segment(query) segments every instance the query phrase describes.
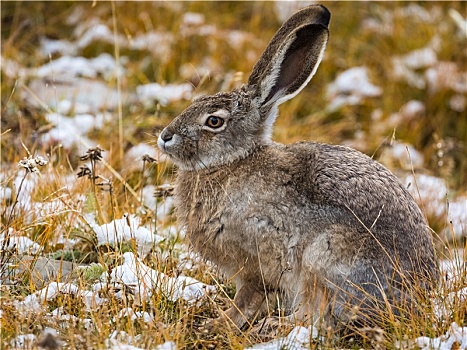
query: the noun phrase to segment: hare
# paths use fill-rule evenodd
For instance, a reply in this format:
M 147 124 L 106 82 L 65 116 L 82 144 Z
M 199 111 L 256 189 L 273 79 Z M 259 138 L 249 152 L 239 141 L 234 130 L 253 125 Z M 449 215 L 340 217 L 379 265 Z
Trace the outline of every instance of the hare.
M 232 305 L 217 321 L 230 322 L 239 328 L 249 326 L 262 309 L 268 294 L 278 293 L 281 305 L 289 312 L 289 320 L 311 323 L 320 321 L 335 325 L 356 322 L 361 325 L 383 322 L 385 315 L 402 316 L 416 308 L 416 292 L 429 290 L 438 277 L 437 266 L 430 232 L 421 211 L 409 193 L 392 173 L 383 166 L 362 153 L 346 147 L 312 142 L 300 142 L 288 145 L 278 144 L 271 140 L 272 128 L 278 113 L 278 106 L 298 94 L 307 84 L 315 73 L 324 53 L 329 34 L 330 13 L 323 5 L 313 5 L 297 12 L 281 26 L 254 67 L 247 84 L 235 90 L 198 98 L 163 130 L 158 137 L 158 146 L 178 167 L 175 192 L 177 215 L 194 250 L 218 266 L 224 275 L 236 283 L 236 293 Z

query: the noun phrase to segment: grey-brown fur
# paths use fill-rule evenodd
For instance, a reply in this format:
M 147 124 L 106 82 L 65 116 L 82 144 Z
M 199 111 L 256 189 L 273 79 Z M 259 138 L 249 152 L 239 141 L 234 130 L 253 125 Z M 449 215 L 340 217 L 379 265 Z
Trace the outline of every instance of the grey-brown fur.
M 271 142 L 271 128 L 276 116 L 278 104 L 296 95 L 306 84 L 318 66 L 328 38 L 329 12 L 323 6 L 313 5 L 300 11 L 289 19 L 276 34 L 256 65 L 248 83 L 235 91 L 198 98 L 160 134 L 158 145 L 179 167 L 175 193 L 178 219 L 187 228 L 187 236 L 195 250 L 218 266 L 227 277 L 235 281 L 237 288 L 234 304 L 222 317 L 241 327 L 254 318 L 269 292 L 279 292 L 282 305 L 293 312 L 291 317 L 303 321 L 327 320 L 331 321 L 356 319 L 362 322 L 379 322 L 377 310 L 390 311 L 397 315 L 415 308 L 414 291 L 429 287 L 438 277 L 434 253 L 427 224 L 420 210 L 397 178 L 381 165 L 361 153 L 346 147 L 307 142 L 284 145 Z M 218 128 L 209 127 L 209 117 L 223 118 L 224 124 Z

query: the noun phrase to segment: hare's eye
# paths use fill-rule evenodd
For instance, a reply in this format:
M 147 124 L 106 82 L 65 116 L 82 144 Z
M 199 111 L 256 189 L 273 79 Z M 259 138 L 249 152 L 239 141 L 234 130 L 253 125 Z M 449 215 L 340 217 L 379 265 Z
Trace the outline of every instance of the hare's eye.
M 212 115 L 207 118 L 205 125 L 212 128 L 220 128 L 224 123 L 224 119 L 221 118 L 213 115 Z

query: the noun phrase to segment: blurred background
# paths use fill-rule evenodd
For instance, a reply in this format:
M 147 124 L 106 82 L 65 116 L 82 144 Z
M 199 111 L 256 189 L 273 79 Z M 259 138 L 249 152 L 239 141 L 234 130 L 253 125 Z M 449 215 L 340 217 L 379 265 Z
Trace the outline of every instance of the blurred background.
M 230 90 L 245 83 L 254 64 L 279 26 L 290 14 L 312 2 L 99 2 L 1 2 L 1 157 L 2 205 L 13 200 L 17 186 L 10 176 L 18 161 L 29 154 L 46 156 L 57 175 L 54 181 L 76 174 L 82 156 L 88 148 L 98 145 L 105 150 L 104 159 L 136 191 L 146 186 L 170 182 L 173 172 L 172 166 L 162 162 L 148 170 L 142 180 L 140 158 L 144 153 L 159 159 L 156 143 L 157 133 L 186 107 L 198 95 Z M 466 206 L 467 170 L 466 152 L 467 144 L 467 2 L 360 2 L 324 2 L 332 14 L 330 41 L 318 72 L 302 93 L 282 106 L 274 131 L 274 140 L 284 143 L 306 140 L 348 145 L 368 154 L 386 165 L 413 189 L 414 180 L 406 175 L 422 174 L 414 194 L 421 201 L 425 200 L 431 226 L 438 232 L 445 229 L 448 201 L 459 203 L 461 237 L 466 227 L 462 210 Z M 119 210 L 123 212 L 135 205 L 127 195 L 123 183 L 115 182 Z
M 121 342 L 157 349 L 192 348 L 242 348 L 260 341 L 247 333 L 240 334 L 224 329 L 217 335 L 203 333 L 196 327 L 208 318 L 217 317 L 217 308 L 226 308 L 235 292 L 233 284 L 222 280 L 215 268 L 190 252 L 173 215 L 172 183 L 177 169 L 159 154 L 156 143 L 158 133 L 199 95 L 231 90 L 246 82 L 251 69 L 280 25 L 295 11 L 312 2 L 279 1 L 257 2 L 111 2 L 1 1 L 0 263 L 1 321 L 0 338 L 4 348 L 36 348 L 49 326 L 58 331 L 67 348 L 107 348 Z M 464 258 L 467 229 L 467 2 L 404 1 L 400 2 L 324 2 L 331 12 L 330 40 L 321 65 L 310 83 L 298 96 L 282 105 L 274 130 L 274 140 L 283 143 L 307 140 L 352 146 L 383 163 L 397 175 L 419 203 L 430 224 L 443 269 L 440 305 L 426 311 L 416 323 L 394 327 L 400 338 L 389 332 L 386 336 L 391 348 L 396 338 L 404 342 L 419 335 L 435 337 L 466 324 L 465 287 L 467 272 Z M 147 271 L 154 277 L 163 272 L 177 292 L 177 298 L 151 281 L 148 288 Z M 199 289 L 185 297 L 186 277 L 194 278 Z M 192 298 L 223 287 L 223 292 L 194 304 Z M 138 291 L 141 286 L 151 299 L 140 304 Z M 136 257 L 143 268 L 144 276 L 134 275 Z M 71 277 L 75 285 L 55 283 Z M 445 336 L 450 346 L 460 342 Z

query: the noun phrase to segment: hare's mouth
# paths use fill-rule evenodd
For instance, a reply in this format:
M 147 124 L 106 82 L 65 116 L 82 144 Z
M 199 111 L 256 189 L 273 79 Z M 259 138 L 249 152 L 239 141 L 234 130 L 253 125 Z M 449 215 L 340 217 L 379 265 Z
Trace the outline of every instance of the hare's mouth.
M 170 160 L 181 170 L 195 170 L 202 167 L 195 165 L 193 161 L 190 157 L 184 156 L 183 147 L 181 147 L 182 143 L 179 139 L 179 136 L 175 134 L 170 140 L 165 140 L 159 136 L 157 143 L 159 148 L 163 154 L 167 155 Z

